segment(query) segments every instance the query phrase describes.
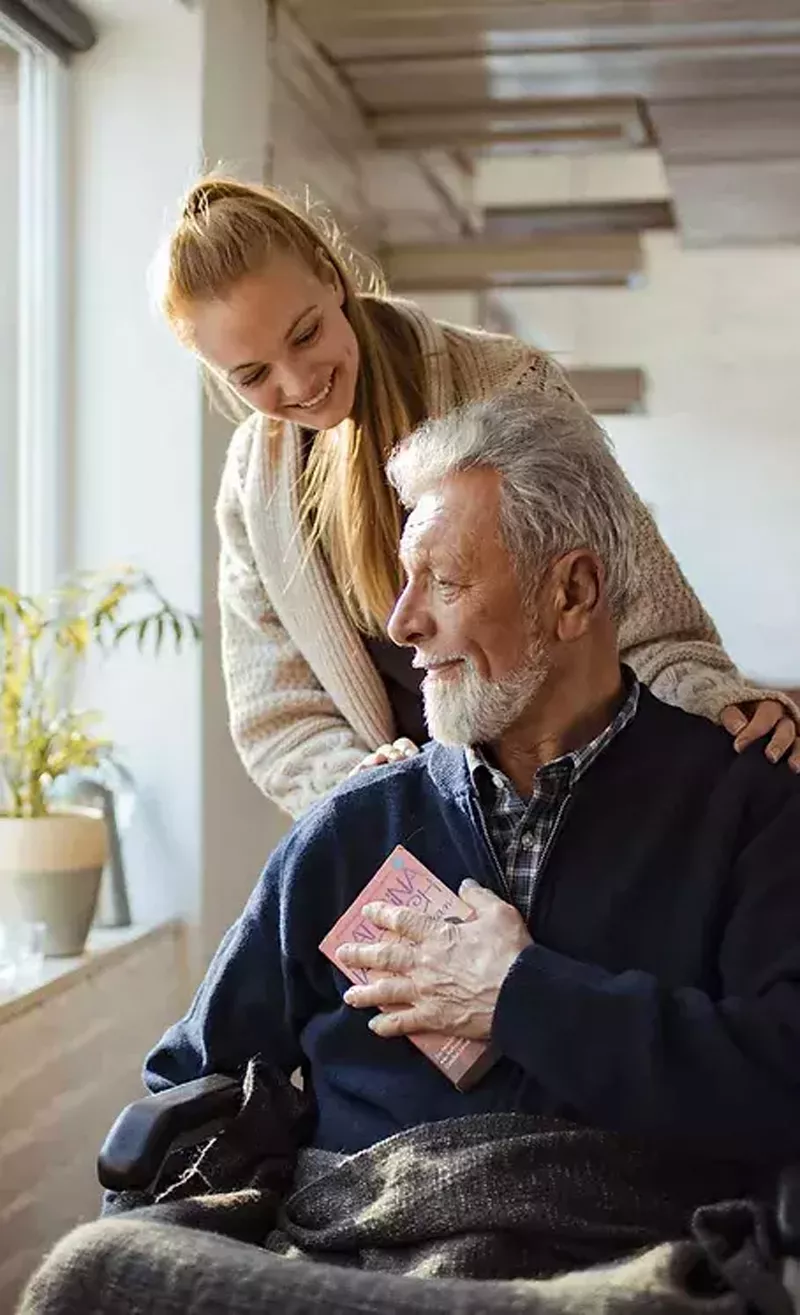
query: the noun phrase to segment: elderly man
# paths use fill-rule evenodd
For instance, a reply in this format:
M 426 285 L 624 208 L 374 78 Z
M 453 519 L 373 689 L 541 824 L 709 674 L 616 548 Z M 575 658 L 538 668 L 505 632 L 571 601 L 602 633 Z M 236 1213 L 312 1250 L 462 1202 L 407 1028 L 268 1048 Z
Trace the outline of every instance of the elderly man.
M 409 513 L 401 544 L 407 583 L 388 625 L 394 642 L 414 648 L 434 743 L 417 757 L 358 775 L 304 817 L 272 856 L 241 918 L 225 938 L 188 1015 L 171 1029 L 147 1060 L 146 1083 L 155 1092 L 212 1073 L 241 1074 L 254 1056 L 285 1076 L 300 1066 L 315 1101 L 309 1146 L 295 1168 L 293 1189 L 262 1250 L 196 1234 L 177 1278 L 175 1228 L 168 1246 L 151 1221 L 101 1223 L 48 1271 L 26 1310 L 68 1310 L 62 1274 L 81 1272 L 86 1313 L 86 1266 L 108 1279 L 113 1237 L 128 1259 L 127 1284 L 136 1290 L 134 1255 L 183 1308 L 205 1312 L 199 1278 L 227 1293 L 227 1310 L 474 1310 L 627 1309 L 618 1284 L 611 1297 L 601 1270 L 586 1291 L 559 1296 L 557 1271 L 608 1261 L 688 1232 L 693 1208 L 729 1195 L 768 1195 L 779 1167 L 800 1156 L 800 780 L 768 765 L 759 746 L 736 757 L 724 731 L 654 699 L 619 662 L 617 623 L 633 581 L 633 505 L 600 430 L 568 401 L 544 403 L 540 414 L 512 396 L 427 425 L 394 454 L 389 472 Z M 474 918 L 456 925 L 386 903 L 364 911 L 391 938 L 343 947 L 341 963 L 373 972 L 356 987 L 317 948 L 398 842 L 403 844 L 474 910 Z M 495 1062 L 471 1090 L 459 1091 L 405 1036 L 428 1031 L 486 1042 Z M 626 1301 L 659 1292 L 659 1310 L 693 1310 L 691 1293 L 662 1290 L 651 1275 L 630 1278 Z M 124 1305 L 117 1251 L 119 1292 L 102 1310 L 168 1310 L 169 1304 Z M 329 1270 L 324 1261 L 395 1272 L 391 1277 Z M 707 1308 L 745 1309 L 720 1288 Z M 245 1305 L 245 1270 L 262 1304 Z M 475 1278 L 539 1281 L 464 1283 Z

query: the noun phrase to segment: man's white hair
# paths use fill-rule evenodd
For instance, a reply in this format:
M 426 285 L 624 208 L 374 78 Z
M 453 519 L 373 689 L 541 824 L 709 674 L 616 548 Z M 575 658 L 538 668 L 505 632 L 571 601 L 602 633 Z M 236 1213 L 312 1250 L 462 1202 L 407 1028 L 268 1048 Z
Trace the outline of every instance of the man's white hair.
M 536 395 L 522 388 L 427 421 L 396 448 L 387 465 L 388 476 L 405 507 L 414 508 L 424 494 L 438 487 L 448 475 L 481 466 L 496 470 L 501 477 L 500 530 L 524 585 L 537 580 L 550 563 L 578 547 L 592 550 L 604 567 L 606 595 L 612 618 L 619 621 L 636 586 L 635 524 L 639 502 L 613 455 L 606 433 L 578 401 L 559 395 Z

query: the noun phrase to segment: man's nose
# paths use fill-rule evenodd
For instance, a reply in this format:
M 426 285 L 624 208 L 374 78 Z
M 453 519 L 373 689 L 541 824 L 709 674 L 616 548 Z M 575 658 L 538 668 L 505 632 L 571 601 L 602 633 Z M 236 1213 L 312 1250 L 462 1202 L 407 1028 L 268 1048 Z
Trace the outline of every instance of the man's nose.
M 392 642 L 399 646 L 404 646 L 406 642 L 406 608 L 404 604 L 405 590 L 397 600 L 387 623 L 387 633 Z
M 414 646 L 430 632 L 430 620 L 427 616 L 416 591 L 408 584 L 398 598 L 387 625 L 387 632 L 391 640 L 398 646 Z

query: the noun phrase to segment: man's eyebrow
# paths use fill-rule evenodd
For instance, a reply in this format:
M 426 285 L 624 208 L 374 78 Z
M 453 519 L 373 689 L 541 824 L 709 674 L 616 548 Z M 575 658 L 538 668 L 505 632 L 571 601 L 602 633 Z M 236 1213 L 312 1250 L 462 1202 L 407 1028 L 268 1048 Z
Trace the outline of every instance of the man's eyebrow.
M 420 549 L 413 536 L 407 541 L 404 535 L 401 538 L 398 549 L 398 556 L 400 563 L 407 572 L 409 565 L 413 565 L 415 561 L 419 562 L 421 556 L 427 558 L 428 554 L 424 553 L 424 549 Z
M 413 556 L 413 549 L 409 550 L 406 546 L 401 537 L 401 540 L 398 549 L 398 557 L 400 562 L 403 567 L 406 567 L 410 557 Z
M 471 560 L 471 555 L 460 551 L 453 547 L 447 546 L 441 551 L 437 565 L 449 573 L 460 575 L 468 572 Z
M 310 312 L 316 308 L 316 302 L 310 306 L 306 307 L 295 319 L 284 335 L 284 340 L 288 340 L 293 334 L 300 323 Z M 226 372 L 229 379 L 242 372 L 259 367 L 265 363 L 261 362 L 252 361 L 239 364 Z
M 449 548 L 431 550 L 426 544 L 419 545 L 413 541 L 406 546 L 401 538 L 398 555 L 401 564 L 407 571 L 409 566 L 436 575 L 444 574 L 462 578 L 468 576 L 470 564 L 468 555 Z

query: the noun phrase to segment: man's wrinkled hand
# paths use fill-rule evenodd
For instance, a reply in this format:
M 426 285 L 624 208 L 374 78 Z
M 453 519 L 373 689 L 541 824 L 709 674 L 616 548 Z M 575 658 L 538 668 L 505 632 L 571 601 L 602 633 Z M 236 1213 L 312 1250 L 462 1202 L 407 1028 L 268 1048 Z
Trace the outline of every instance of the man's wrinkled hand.
M 357 1008 L 371 1007 L 388 1010 L 371 1019 L 368 1026 L 379 1036 L 390 1037 L 428 1031 L 484 1041 L 490 1036 L 496 1004 L 505 976 L 520 953 L 533 942 L 519 911 L 473 881 L 465 881 L 458 892 L 461 898 L 475 910 L 475 918 L 458 924 L 439 920 L 411 909 L 381 902 L 365 906 L 364 913 L 375 927 L 395 933 L 391 941 L 341 945 L 336 957 L 345 965 L 379 973 L 371 983 L 350 987 L 343 997 L 346 1003 Z

